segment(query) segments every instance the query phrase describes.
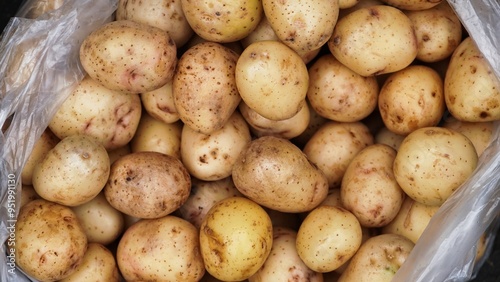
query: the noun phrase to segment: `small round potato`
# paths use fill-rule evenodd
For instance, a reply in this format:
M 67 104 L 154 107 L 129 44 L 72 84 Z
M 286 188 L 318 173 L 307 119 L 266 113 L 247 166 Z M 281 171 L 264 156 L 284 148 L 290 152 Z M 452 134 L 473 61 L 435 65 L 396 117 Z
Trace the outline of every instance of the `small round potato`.
M 279 39 L 274 31 L 267 18 L 268 17 L 262 17 L 262 18 L 256 28 L 249 34 L 244 38 L 240 40 L 243 47 L 245 48 L 254 42 L 270 40 L 279 41 Z
M 341 63 L 331 54 L 326 54 L 319 58 L 309 69 L 309 77 L 310 81 L 307 96 L 312 108 L 320 115 L 328 119 L 341 122 L 355 122 L 363 119 L 370 115 L 377 106 L 377 99 L 379 91 L 379 87 L 375 77 L 365 77 L 358 74 L 351 70 Z
M 140 97 L 136 94 L 128 94 L 117 91 L 109 90 L 88 76 L 85 76 L 67 99 L 62 104 L 50 122 L 49 127 L 57 137 L 61 139 L 70 135 L 81 134 L 92 136 L 101 142 L 107 150 L 111 150 L 126 145 L 133 137 L 139 123 L 142 111 Z
M 402 70 L 393 73 L 388 77 L 380 90 L 378 98 L 378 108 L 385 126 L 391 131 L 397 134 L 406 135 L 415 130 L 424 127 L 437 126 L 441 119 L 445 111 L 445 107 L 443 88 L 443 81 L 437 72 L 429 67 L 421 65 L 411 65 Z
M 209 134 L 223 127 L 235 110 L 241 100 L 235 81 L 235 67 L 237 62 L 238 56 L 234 51 L 220 44 L 212 42 L 202 42 L 188 49 L 180 58 L 173 80 L 173 94 L 175 106 L 182 122 L 194 130 L 205 134 Z
M 187 20 L 195 32 L 201 37 L 209 41 L 222 43 L 238 41 L 246 36 L 255 29 L 263 15 L 263 9 L 261 0 L 248 0 L 244 1 L 226 0 L 181 0 L 182 8 L 185 14 Z
M 416 57 L 417 53 L 417 41 L 412 23 L 408 17 L 400 10 L 391 6 L 381 5 L 359 8 L 338 20 L 333 33 L 328 43 L 329 50 L 341 63 L 362 76 L 378 75 L 398 71 L 410 65 Z
M 273 243 L 271 252 L 263 266 L 255 274 L 248 278 L 249 282 L 285 281 L 298 281 L 319 282 L 323 282 L 322 273 L 316 272 L 307 267 L 298 255 L 296 245 L 297 232 L 289 228 L 275 227 L 273 230 Z
M 81 205 L 72 208 L 85 232 L 89 243 L 98 243 L 103 245 L 107 245 L 111 243 L 121 235 L 124 230 L 124 219 L 123 214 L 111 206 L 105 197 L 103 193 L 100 193 L 90 201 Z
M 236 84 L 242 99 L 249 107 L 264 117 L 273 120 L 281 120 L 290 118 L 299 112 L 305 101 L 309 80 L 307 68 L 301 57 L 294 51 L 279 41 L 259 41 L 251 44 L 244 50 L 237 61 L 235 74 Z
M 205 272 L 204 264 L 200 252 L 200 246 L 198 234 L 198 230 L 191 224 L 187 221 L 172 215 L 168 215 L 163 217 L 155 219 L 144 219 L 139 221 L 127 229 L 120 240 L 117 247 L 116 258 L 118 266 L 123 276 L 126 281 L 181 281 L 192 282 L 199 281 Z
M 36 199 L 25 205 L 20 211 L 17 219 L 15 235 L 16 243 L 15 254 L 17 266 L 21 268 L 24 272 L 33 278 L 42 281 L 54 281 L 62 279 L 72 274 L 81 262 L 85 254 L 87 247 L 87 239 L 85 233 L 73 211 L 68 207 L 41 199 Z
M 167 123 L 156 119 L 152 117 L 147 113 L 143 113 L 139 124 L 135 134 L 130 143 L 131 151 L 133 152 L 148 151 L 152 151 L 170 155 L 177 158 L 180 158 L 181 134 L 183 126 L 181 122 Z
M 110 163 L 108 154 L 104 147 L 93 139 L 85 135 L 73 135 L 63 139 L 51 150 L 47 154 L 35 167 L 33 173 L 33 186 L 38 195 L 47 200 L 69 206 L 75 206 L 83 204 L 91 200 L 100 193 L 107 181 L 110 173 Z
M 232 176 L 235 185 L 242 194 L 265 207 L 284 212 L 303 212 L 311 210 L 321 203 L 328 194 L 328 183 L 325 174 L 308 160 L 307 156 L 297 147 L 286 139 L 272 136 L 264 136 L 251 141 L 241 153 L 237 161 L 233 167 Z
M 200 228 L 199 240 L 202 255 L 206 270 L 217 279 L 225 281 L 239 281 L 244 280 L 255 274 L 259 270 L 266 260 L 271 252 L 273 241 L 273 229 L 271 220 L 263 208 L 256 203 L 244 197 L 231 197 L 222 200 L 212 206 L 205 217 Z
M 175 43 L 176 47 L 178 48 L 184 45 L 194 33 L 186 18 L 182 9 L 181 1 L 169 0 L 160 0 L 136 1 L 120 0 L 116 12 L 116 20 L 130 20 L 156 27 L 168 32 L 169 35 Z
M 98 243 L 89 243 L 82 261 L 73 273 L 69 276 L 59 281 L 60 282 L 73 282 L 96 281 L 101 281 L 116 282 L 120 281 L 120 278 L 115 258 L 111 251 L 103 245 Z
M 163 86 L 155 90 L 147 92 L 141 93 L 140 96 L 142 104 L 147 113 L 156 119 L 157 119 L 166 123 L 174 123 L 180 119 L 179 115 L 175 106 L 173 95 L 173 81 L 170 81 Z
M 319 49 L 326 43 L 331 36 L 339 15 L 339 4 L 338 0 L 295 1 L 294 1 L 283 1 L 261 0 L 265 15 L 280 41 L 282 42 L 300 54 Z
M 90 77 L 96 80 L 108 89 L 130 93 L 140 93 L 155 90 L 166 84 L 172 78 L 177 61 L 176 55 L 177 51 L 175 43 L 168 33 L 159 28 L 129 20 L 120 20 L 107 23 L 90 33 L 84 40 L 80 49 L 80 60 L 83 67 Z
M 396 180 L 405 193 L 416 201 L 426 205 L 441 205 L 454 191 L 458 189 L 463 182 L 474 172 L 478 162 L 478 156 L 473 144 L 465 135 L 453 130 L 441 127 L 426 127 L 414 131 L 405 138 L 400 146 L 394 162 L 393 169 Z
M 341 183 L 342 178 L 349 164 L 356 154 L 367 146 L 373 144 L 374 139 L 367 126 L 360 122 L 344 123 L 329 121 L 320 127 L 304 146 L 303 151 L 309 160 L 315 164 L 327 176 L 329 188 L 339 188 Z
M 381 144 L 373 144 L 365 148 L 356 155 L 349 164 L 344 175 L 341 185 L 341 198 L 342 206 L 351 212 L 356 216 L 363 227 L 382 227 L 392 221 L 397 215 L 405 198 L 405 194 L 398 184 L 393 173 L 393 162 L 396 156 L 396 151 L 387 145 Z
M 296 246 L 298 255 L 310 269 L 319 272 L 329 272 L 334 270 L 341 266 L 353 256 L 361 245 L 362 239 L 362 231 L 361 226 L 358 220 L 352 213 L 345 209 L 340 207 L 323 205 L 316 208 L 309 213 L 302 223 L 298 231 L 296 241 Z
M 446 105 L 450 113 L 456 118 L 461 121 L 476 122 L 495 121 L 500 119 L 500 80 L 495 75 L 485 58 L 480 52 L 473 40 L 469 37 L 466 37 L 455 50 L 450 59 L 444 82 L 444 92 Z
M 124 156 L 117 160 L 112 164 L 108 182 L 104 189 L 105 196 L 109 203 L 116 209 L 126 214 L 140 218 L 157 218 L 165 216 L 176 210 L 186 201 L 189 196 L 191 185 L 191 179 L 187 170 L 178 158 L 160 153 L 156 152 L 136 152 Z
M 33 171 L 36 164 L 40 162 L 50 150 L 54 148 L 60 140 L 48 127 L 42 133 L 40 137 L 36 142 L 22 170 L 21 177 L 23 185 L 32 185 Z

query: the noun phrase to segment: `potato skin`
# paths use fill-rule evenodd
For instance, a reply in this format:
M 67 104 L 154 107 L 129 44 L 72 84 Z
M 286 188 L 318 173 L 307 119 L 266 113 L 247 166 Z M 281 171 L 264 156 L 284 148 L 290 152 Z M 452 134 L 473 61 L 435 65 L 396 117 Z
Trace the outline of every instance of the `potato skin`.
M 311 210 L 322 202 L 327 195 L 328 189 L 327 179 L 323 172 L 310 162 L 300 149 L 287 140 L 282 138 L 271 136 L 263 136 L 250 142 L 242 152 L 233 167 L 232 174 L 234 184 L 242 194 L 263 206 L 283 212 L 302 212 Z
M 167 33 L 159 28 L 129 20 L 121 20 L 107 23 L 94 31 L 85 38 L 80 49 L 80 60 L 83 67 L 90 77 L 96 80 L 108 89 L 130 93 L 140 93 L 154 90 L 164 85 L 172 78 L 177 60 L 176 55 L 177 51 L 175 43 Z
M 27 204 L 21 209 L 17 219 L 16 228 L 16 245 L 15 252 L 17 265 L 30 276 L 38 280 L 45 281 L 56 281 L 68 276 L 75 271 L 75 270 L 82 261 L 87 247 L 87 239 L 84 231 L 80 225 L 76 216 L 70 208 L 59 204 L 42 199 L 36 199 Z
M 380 0 L 383 2 L 389 5 L 397 8 L 403 10 L 423 10 L 430 9 L 435 6 L 441 3 L 441 2 L 445 2 L 447 1 L 439 0 Z
M 40 137 L 36 142 L 22 170 L 21 177 L 23 185 L 32 185 L 33 170 L 37 163 L 42 159 L 43 159 L 48 152 L 55 147 L 60 140 L 48 127 L 42 133 Z
M 112 206 L 123 213 L 140 218 L 157 218 L 165 216 L 171 213 L 181 206 L 187 199 L 189 195 L 191 187 L 191 179 L 187 170 L 183 165 L 180 160 L 175 157 L 156 152 L 148 152 L 132 153 L 122 157 L 112 164 L 109 179 L 104 189 L 105 197 Z

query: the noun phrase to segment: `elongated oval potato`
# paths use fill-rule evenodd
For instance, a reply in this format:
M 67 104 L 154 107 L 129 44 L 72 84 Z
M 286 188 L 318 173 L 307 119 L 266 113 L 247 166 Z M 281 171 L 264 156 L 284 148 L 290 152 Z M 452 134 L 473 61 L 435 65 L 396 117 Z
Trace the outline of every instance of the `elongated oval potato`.
M 80 224 L 75 214 L 69 207 L 42 199 L 36 199 L 27 204 L 20 210 L 15 227 L 15 234 L 16 244 L 15 253 L 16 263 L 18 267 L 31 277 L 41 281 L 54 281 L 62 279 L 72 274 L 83 260 L 88 243 L 85 233 Z
M 104 189 L 105 197 L 112 206 L 123 213 L 134 217 L 143 218 L 158 218 L 168 215 L 179 208 L 187 199 L 189 195 L 191 187 L 191 178 L 187 170 L 178 158 L 161 153 L 148 151 L 149 152 L 137 152 L 126 155 L 117 160 L 112 164 L 109 179 Z
M 187 50 L 180 58 L 173 80 L 173 94 L 175 106 L 182 122 L 194 130 L 205 134 L 209 134 L 223 127 L 235 110 L 241 100 L 235 81 L 235 66 L 238 59 L 238 55 L 230 49 L 218 43 L 210 42 L 204 42 L 195 45 Z
M 391 281 L 394 276 L 414 248 L 414 243 L 405 237 L 397 234 L 382 234 L 370 238 L 363 243 L 351 260 L 349 264 L 338 280 L 338 282 L 348 282 L 371 281 L 376 282 Z
M 73 135 L 63 139 L 52 149 L 47 154 L 35 167 L 33 173 L 33 186 L 38 195 L 47 200 L 69 206 L 75 206 L 83 204 L 90 201 L 99 194 L 107 182 L 110 171 L 110 162 L 108 154 L 104 147 L 89 136 L 83 135 Z
M 273 228 L 273 243 L 271 252 L 264 264 L 255 274 L 248 278 L 249 282 L 283 281 L 298 281 L 323 282 L 322 273 L 311 270 L 301 259 L 298 254 L 296 246 L 297 232 L 289 228 L 281 227 L 277 227 Z
M 342 206 L 354 214 L 358 219 L 363 227 L 381 227 L 386 225 L 396 217 L 400 209 L 406 194 L 400 187 L 395 178 L 393 172 L 393 163 L 396 156 L 396 152 L 393 148 L 383 144 L 373 144 L 365 148 L 356 155 L 349 164 L 342 179 L 341 188 L 341 198 Z
M 441 127 L 425 127 L 414 131 L 407 136 L 403 141 L 400 146 L 394 162 L 393 169 L 396 180 L 405 193 L 416 201 L 428 205 L 441 205 L 454 191 L 458 189 L 463 182 L 474 172 L 478 162 L 478 156 L 473 144 L 466 136 L 454 130 Z
M 321 48 L 330 38 L 338 18 L 339 10 L 339 0 L 294 1 L 282 1 L 262 0 L 265 15 L 280 41 L 299 53 L 304 53 Z
M 459 45 L 451 56 L 444 81 L 444 92 L 446 105 L 450 113 L 457 119 L 462 121 L 475 122 L 494 121 L 500 119 L 500 83 L 499 79 L 495 77 L 494 73 L 486 60 L 470 37 L 466 37 Z
M 176 55 L 177 51 L 175 43 L 167 33 L 159 28 L 129 20 L 113 21 L 103 25 L 88 35 L 82 43 L 80 50 L 80 60 L 83 67 L 90 77 L 96 80 L 108 89 L 130 93 L 140 93 L 154 90 L 164 85 L 172 78 L 177 61 Z
M 273 241 L 273 226 L 270 218 L 263 208 L 255 202 L 243 197 L 229 197 L 218 202 L 210 209 L 201 224 L 199 236 L 200 248 L 206 270 L 214 277 L 223 281 L 241 281 L 246 279 L 255 274 L 265 262 L 271 252 Z
M 85 76 L 71 94 L 63 103 L 58 110 L 49 123 L 49 127 L 55 135 L 61 139 L 76 134 L 83 134 L 94 137 L 102 143 L 107 150 L 111 150 L 128 144 L 133 137 L 139 123 L 142 111 L 140 97 L 136 94 L 128 94 L 118 91 L 110 90 L 100 84 L 89 76 Z
M 127 229 L 119 241 L 116 253 L 116 259 L 120 271 L 126 281 L 181 281 L 192 282 L 199 281 L 205 272 L 204 264 L 200 252 L 200 247 L 198 231 L 194 226 L 187 221 L 172 215 L 169 215 L 155 219 L 144 219 L 137 222 Z
M 309 213 L 301 224 L 297 233 L 296 244 L 297 252 L 299 256 L 306 265 L 313 270 L 319 272 L 330 272 L 340 267 L 354 255 L 360 246 L 362 241 L 362 230 L 359 222 L 355 215 L 343 208 L 336 206 L 330 206 L 324 205 L 316 208 Z
M 279 41 L 259 41 L 251 44 L 244 49 L 237 62 L 235 76 L 236 84 L 242 99 L 249 107 L 264 117 L 273 120 L 281 120 L 290 118 L 296 114 L 304 104 L 305 99 L 309 82 L 309 78 L 307 68 L 301 57 L 294 51 Z
M 308 160 L 307 156 L 297 147 L 288 140 L 272 136 L 264 136 L 251 141 L 241 153 L 232 170 L 232 175 L 234 183 L 240 192 L 260 205 L 283 212 L 302 212 L 311 210 L 321 203 L 326 197 L 328 192 L 328 183 L 325 174 Z
M 417 42 L 413 25 L 409 18 L 400 10 L 391 6 L 379 5 L 360 8 L 339 19 L 336 25 L 333 33 L 328 43 L 329 50 L 341 63 L 362 76 L 378 75 L 398 71 L 410 65 L 416 57 L 417 53 Z
M 263 15 L 263 9 L 261 0 L 181 0 L 182 8 L 185 14 L 187 20 L 196 34 L 209 41 L 222 43 L 238 41 L 246 36 L 255 29 Z

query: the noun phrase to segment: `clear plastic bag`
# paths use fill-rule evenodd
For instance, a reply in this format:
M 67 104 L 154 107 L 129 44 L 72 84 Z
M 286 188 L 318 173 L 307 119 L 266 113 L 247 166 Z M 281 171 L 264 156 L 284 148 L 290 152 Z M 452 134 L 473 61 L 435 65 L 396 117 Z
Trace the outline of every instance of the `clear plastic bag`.
M 60 105 L 82 78 L 84 74 L 78 60 L 79 46 L 85 36 L 97 27 L 110 20 L 119 0 L 66 0 L 60 8 L 34 19 L 23 18 L 22 14 L 12 19 L 2 35 L 0 46 L 0 121 L 3 129 L 0 138 L 0 240 L 4 256 L 0 256 L 0 281 L 31 281 L 12 265 L 11 244 L 16 238 L 12 228 L 17 216 L 21 192 L 20 176 L 23 167 L 35 143 Z M 500 124 L 496 123 L 493 141 L 483 154 L 475 174 L 442 207 L 434 217 L 407 260 L 393 280 L 397 282 L 466 281 L 470 279 L 481 264 L 474 265 L 476 243 L 484 232 L 489 229 L 490 239 L 495 235 L 500 195 L 499 183 L 500 177 Z M 500 46 L 498 34 L 500 30 L 500 3 L 495 0 L 448 0 L 483 53 L 490 62 L 498 77 L 500 77 L 500 50 L 495 46 Z M 19 12 L 26 14 L 28 1 Z

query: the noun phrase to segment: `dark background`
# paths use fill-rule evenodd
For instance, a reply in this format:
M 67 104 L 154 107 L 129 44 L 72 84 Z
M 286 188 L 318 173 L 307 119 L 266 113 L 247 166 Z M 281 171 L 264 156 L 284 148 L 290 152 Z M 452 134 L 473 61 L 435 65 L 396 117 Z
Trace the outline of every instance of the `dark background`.
M 497 236 L 490 255 L 479 272 L 476 278 L 470 281 L 477 282 L 495 282 L 500 281 L 500 236 Z M 13 17 L 20 6 L 23 2 L 23 0 L 0 0 L 0 30 L 3 31 L 10 18 Z

